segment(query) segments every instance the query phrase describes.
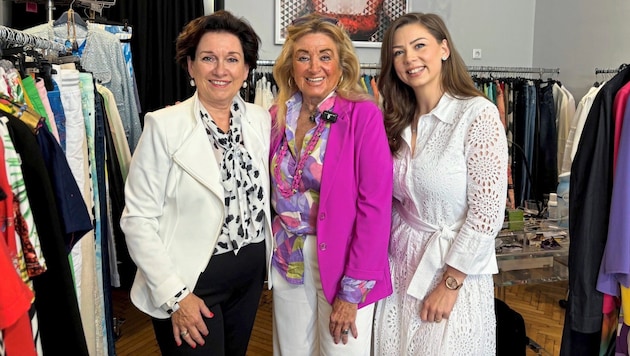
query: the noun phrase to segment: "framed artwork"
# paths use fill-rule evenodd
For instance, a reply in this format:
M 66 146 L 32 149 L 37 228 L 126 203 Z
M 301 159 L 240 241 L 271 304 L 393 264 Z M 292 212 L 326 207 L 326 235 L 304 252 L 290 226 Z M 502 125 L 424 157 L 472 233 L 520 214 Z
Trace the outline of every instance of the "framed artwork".
M 347 31 L 356 47 L 380 47 L 386 29 L 392 21 L 409 11 L 409 0 L 275 0 L 275 43 L 280 44 L 284 43 L 287 27 L 297 18 L 315 12 L 328 17 L 336 18 Z

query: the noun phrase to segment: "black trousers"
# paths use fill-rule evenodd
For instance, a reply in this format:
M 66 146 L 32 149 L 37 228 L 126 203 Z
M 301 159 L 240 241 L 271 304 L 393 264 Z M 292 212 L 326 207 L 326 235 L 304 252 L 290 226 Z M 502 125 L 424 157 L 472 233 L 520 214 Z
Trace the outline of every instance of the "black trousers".
M 238 256 L 231 252 L 213 256 L 204 272 L 200 275 L 193 293 L 204 301 L 213 314 L 214 318 L 204 318 L 209 333 L 203 346 L 198 345 L 193 349 L 184 341 L 180 347 L 175 344 L 171 319 L 152 319 L 157 341 L 163 355 L 190 356 L 194 355 L 233 356 L 246 355 L 249 340 L 253 327 L 266 273 L 265 243 L 261 242 L 245 246 L 239 251 Z

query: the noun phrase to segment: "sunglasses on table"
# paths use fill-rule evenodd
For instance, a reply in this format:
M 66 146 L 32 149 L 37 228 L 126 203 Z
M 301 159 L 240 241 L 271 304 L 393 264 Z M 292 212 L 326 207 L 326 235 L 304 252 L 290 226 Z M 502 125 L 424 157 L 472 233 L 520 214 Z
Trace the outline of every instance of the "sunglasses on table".
M 314 19 L 310 17 L 306 16 L 302 16 L 293 20 L 291 23 L 292 26 L 301 25 L 310 21 L 313 21 Z M 334 25 L 338 25 L 340 21 L 336 18 L 330 17 L 320 17 L 319 19 L 320 21 L 330 23 Z

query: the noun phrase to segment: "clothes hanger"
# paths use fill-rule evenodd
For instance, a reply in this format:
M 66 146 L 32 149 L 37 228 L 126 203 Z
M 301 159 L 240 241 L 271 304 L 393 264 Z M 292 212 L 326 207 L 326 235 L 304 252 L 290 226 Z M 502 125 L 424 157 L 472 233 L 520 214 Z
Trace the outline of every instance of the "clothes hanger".
M 66 53 L 69 54 L 78 55 L 78 46 L 76 32 L 76 25 L 82 26 L 86 31 L 88 27 L 86 22 L 73 10 L 73 7 L 75 0 L 73 0 L 69 7 L 68 11 L 64 12 L 53 24 L 53 27 L 66 25 L 67 31 L 67 38 L 64 44 L 66 48 Z
M 73 0 L 69 6 L 69 10 L 62 13 L 60 17 L 56 20 L 53 22 L 53 26 L 58 26 L 67 24 L 69 21 L 69 14 L 73 15 L 74 21 L 75 24 L 83 27 L 87 29 L 88 26 L 86 22 L 74 11 L 73 6 L 75 2 L 75 0 Z

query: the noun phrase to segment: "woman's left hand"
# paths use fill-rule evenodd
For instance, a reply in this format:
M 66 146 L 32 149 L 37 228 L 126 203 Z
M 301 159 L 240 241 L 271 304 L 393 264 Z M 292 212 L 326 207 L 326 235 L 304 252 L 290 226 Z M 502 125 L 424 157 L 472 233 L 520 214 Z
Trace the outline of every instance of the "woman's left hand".
M 336 297 L 332 306 L 332 312 L 330 318 L 329 329 L 335 344 L 338 344 L 340 340 L 344 345 L 347 343 L 350 331 L 355 339 L 358 337 L 358 331 L 355 323 L 356 319 L 358 306 L 357 304 L 344 301 Z
M 444 319 L 448 319 L 456 301 L 459 290 L 450 290 L 445 286 L 444 282 L 440 282 L 437 287 L 428 294 L 424 299 L 420 313 L 421 320 L 431 322 L 440 322 Z

